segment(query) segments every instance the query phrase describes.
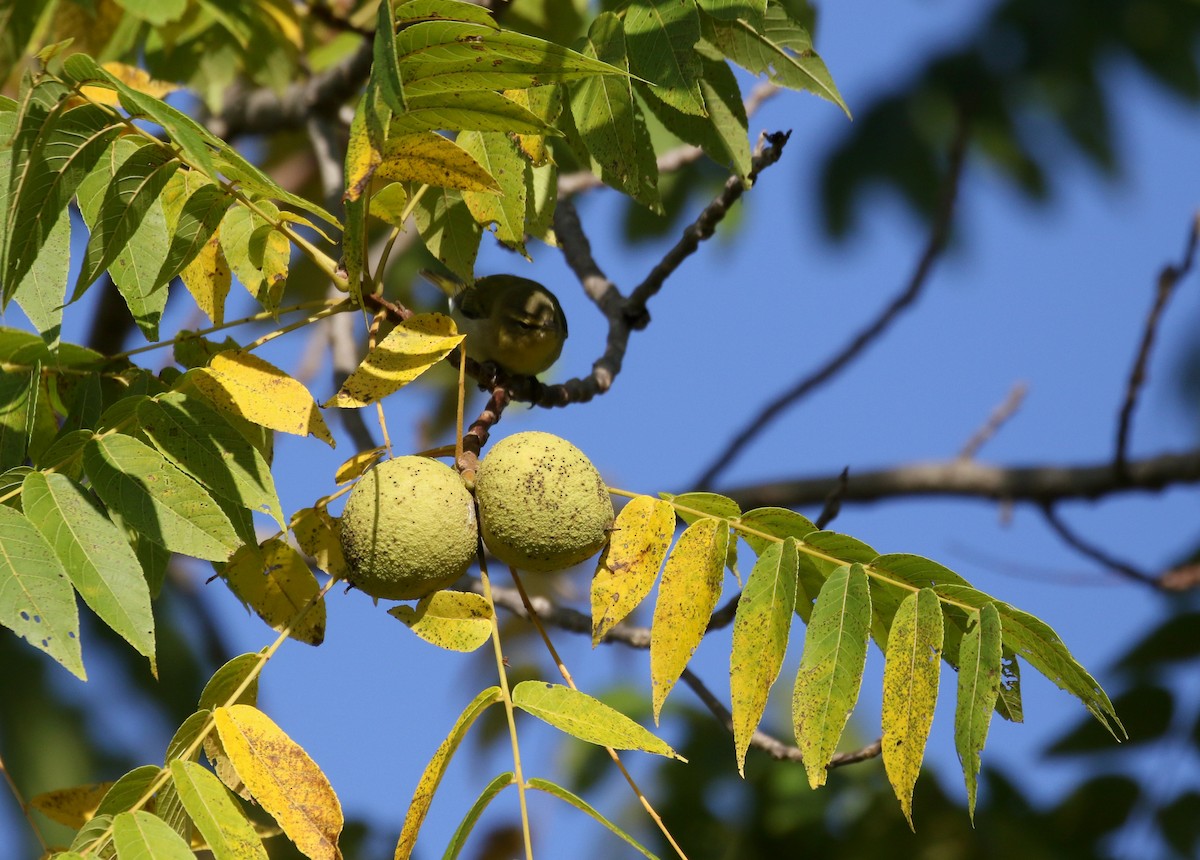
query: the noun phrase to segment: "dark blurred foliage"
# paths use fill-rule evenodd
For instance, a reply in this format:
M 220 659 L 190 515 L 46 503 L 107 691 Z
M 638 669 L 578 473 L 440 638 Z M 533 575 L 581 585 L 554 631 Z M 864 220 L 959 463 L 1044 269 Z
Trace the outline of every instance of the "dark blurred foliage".
M 965 35 L 956 49 L 929 57 L 917 71 L 856 112 L 856 120 L 823 162 L 821 196 L 825 225 L 832 235 L 842 237 L 853 229 L 858 208 L 866 192 L 878 185 L 894 190 L 925 219 L 934 212 L 945 167 L 945 151 L 965 118 L 975 151 L 1031 199 L 1044 200 L 1053 192 L 1053 176 L 1065 158 L 1081 156 L 1108 175 L 1117 174 L 1121 167 L 1114 137 L 1113 70 L 1118 61 L 1133 65 L 1166 90 L 1193 103 L 1200 101 L 1200 5 L 1190 0 L 1007 0 L 996 4 L 974 32 Z

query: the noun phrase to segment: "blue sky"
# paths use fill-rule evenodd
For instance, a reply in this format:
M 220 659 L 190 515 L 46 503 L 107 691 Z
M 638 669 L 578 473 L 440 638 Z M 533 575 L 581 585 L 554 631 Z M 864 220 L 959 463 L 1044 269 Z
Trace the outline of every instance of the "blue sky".
M 1178 258 L 1189 218 L 1200 202 L 1200 173 L 1193 168 L 1200 114 L 1152 88 L 1134 69 L 1111 66 L 1118 149 L 1126 173 L 1111 184 L 1077 161 L 1061 164 L 1055 199 L 1032 207 L 978 161 L 969 162 L 961 191 L 958 242 L 932 277 L 919 304 L 847 371 L 762 435 L 722 478 L 724 485 L 952 457 L 1018 381 L 1030 387 L 1023 407 L 979 457 L 994 463 L 1092 463 L 1111 457 L 1117 409 L 1159 267 Z M 591 404 L 555 411 L 509 410 L 497 433 L 539 428 L 565 436 L 587 452 L 612 486 L 644 492 L 682 491 L 756 408 L 834 351 L 902 287 L 925 239 L 924 229 L 886 193 L 870 197 L 857 233 L 835 244 L 820 231 L 815 203 L 820 156 L 847 128 L 838 109 L 805 94 L 776 97 L 751 122 L 751 130 L 793 128 L 786 156 L 749 194 L 736 233 L 722 233 L 686 262 L 651 305 L 653 324 L 634 339 L 614 389 Z M 331 594 L 327 643 L 319 649 L 288 643 L 263 675 L 261 705 L 325 768 L 349 813 L 396 832 L 420 770 L 474 692 L 495 682 L 486 661 L 438 651 L 420 641 L 362 594 Z M 1102 573 L 1057 541 L 1035 510 L 970 501 L 923 501 L 846 507 L 833 526 L 885 551 L 925 554 L 1055 627 L 1079 660 L 1105 684 L 1107 665 L 1159 614 L 1162 598 Z M 940 2 L 887 4 L 825 3 L 817 43 L 851 109 L 861 109 L 935 47 L 952 43 L 981 11 Z M 1062 517 L 1113 552 L 1152 571 L 1164 568 L 1196 543 L 1196 490 L 1178 489 L 1061 508 Z M 1173 373 L 1200 314 L 1194 275 L 1178 292 L 1166 316 L 1133 432 L 1134 456 L 1193 446 L 1197 424 L 1178 399 Z M 1028 670 L 1025 726 L 995 722 L 984 761 L 1003 763 L 1036 796 L 1049 798 L 1071 781 L 1072 771 L 1038 757 L 1045 742 L 1085 713 L 1077 702 Z M 497 250 L 482 255 L 479 272 L 511 271 L 554 284 L 571 320 L 571 339 L 552 377 L 585 374 L 603 346 L 601 325 L 554 250 L 535 246 L 534 266 Z M 508 768 L 506 744 L 486 758 L 468 744 L 443 787 L 422 837 L 422 857 L 439 853 L 460 814 L 493 774 Z M 351 453 L 345 440 L 334 453 L 314 440 L 280 439 L 277 474 L 286 510 L 296 510 L 333 489 L 332 470 Z M 627 289 L 641 279 L 663 248 L 621 246 L 615 196 L 595 195 L 579 205 L 599 262 L 612 279 Z M 580 687 L 597 691 L 624 680 L 649 693 L 647 656 L 613 648 L 592 652 L 583 639 L 556 634 Z M 158 759 L 173 727 L 127 722 L 106 687 L 104 667 L 91 665 L 88 691 L 115 743 L 143 745 L 147 762 Z M 236 649 L 256 650 L 274 637 L 217 583 L 208 596 Z M 936 773 L 961 793 L 952 735 L 952 684 L 947 673 L 927 755 Z M 401 392 L 386 407 L 398 452 L 413 450 L 412 429 L 427 401 L 421 392 Z M 585 824 L 571 812 L 539 803 L 534 815 L 549 856 Z M 703 644 L 694 667 L 718 694 L 727 696 L 728 637 Z M 856 720 L 862 736 L 878 734 L 880 660 L 873 652 Z M 528 720 L 522 725 L 537 772 L 552 777 L 558 740 Z M 566 600 L 586 606 L 586 572 L 556 582 Z M 672 737 L 671 701 L 696 701 L 682 685 L 667 703 L 662 731 Z M 796 628 L 780 688 L 797 665 L 802 628 Z M 626 797 L 605 792 L 596 802 L 625 805 Z M 319 402 L 332 391 L 324 379 L 313 384 Z M 515 812 L 515 795 L 505 794 L 496 805 Z M 597 854 L 611 847 L 596 828 Z

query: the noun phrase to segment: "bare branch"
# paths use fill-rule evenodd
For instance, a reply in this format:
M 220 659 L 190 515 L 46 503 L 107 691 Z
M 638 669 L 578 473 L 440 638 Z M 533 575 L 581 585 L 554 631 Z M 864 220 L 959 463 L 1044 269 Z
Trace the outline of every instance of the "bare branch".
M 1083 555 L 1097 562 L 1106 568 L 1124 577 L 1143 584 L 1159 586 L 1157 578 L 1115 558 L 1097 547 L 1085 541 L 1071 530 L 1060 518 L 1052 505 L 1048 504 L 1042 506 L 1043 515 L 1050 526 L 1063 541 Z
M 1172 485 L 1200 483 L 1200 448 L 1180 453 L 1164 454 L 1128 463 L 1126 479 L 1117 479 L 1109 462 L 1092 465 L 1066 465 L 1044 464 L 1007 467 L 960 460 L 906 464 L 881 470 L 856 472 L 849 479 L 842 502 L 868 502 L 907 497 L 971 497 L 996 501 L 1044 504 L 1073 499 L 1094 499 L 1122 492 L 1156 490 Z M 821 504 L 839 479 L 839 475 L 828 475 L 749 485 L 724 491 L 745 509 L 763 506 L 795 507 Z
M 1176 286 L 1191 271 L 1200 237 L 1200 211 L 1193 216 L 1181 263 L 1177 265 L 1165 265 L 1158 276 L 1154 301 L 1144 326 L 1142 338 L 1126 387 L 1125 395 L 1119 415 L 1113 466 L 1118 475 L 1123 475 L 1126 469 L 1128 443 L 1132 420 L 1140 390 L 1146 380 L 1146 370 L 1161 316 Z
M 709 488 L 716 479 L 751 442 L 788 408 L 834 377 L 886 331 L 899 315 L 917 299 L 947 242 L 956 201 L 959 182 L 963 169 L 968 138 L 967 125 L 963 122 L 951 147 L 947 172 L 940 203 L 925 247 L 903 290 L 882 310 L 880 314 L 820 368 L 800 380 L 769 403 L 748 421 L 695 482 L 696 489 Z

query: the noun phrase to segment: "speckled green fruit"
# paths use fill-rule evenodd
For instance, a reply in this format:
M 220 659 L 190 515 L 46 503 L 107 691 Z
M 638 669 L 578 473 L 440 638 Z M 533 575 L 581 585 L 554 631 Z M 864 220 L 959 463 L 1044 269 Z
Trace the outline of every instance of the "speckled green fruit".
M 341 519 L 341 544 L 350 570 L 348 582 L 372 597 L 388 599 L 416 599 L 450 585 L 465 572 L 476 553 L 478 533 L 473 500 L 456 471 L 436 461 L 418 456 L 404 456 L 383 462 L 365 474 L 351 492 Z
M 605 484 L 588 458 L 570 442 L 548 433 L 532 431 L 515 434 L 498 442 L 480 463 L 476 477 L 475 490 L 483 539 L 489 551 L 502 561 L 524 571 L 551 572 L 571 567 L 597 553 L 607 541 L 615 514 Z

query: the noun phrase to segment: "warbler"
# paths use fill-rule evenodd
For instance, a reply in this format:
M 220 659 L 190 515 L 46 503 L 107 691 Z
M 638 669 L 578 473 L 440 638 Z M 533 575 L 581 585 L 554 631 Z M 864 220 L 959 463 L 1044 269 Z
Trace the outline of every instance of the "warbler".
M 449 295 L 451 313 L 460 331 L 467 335 L 465 344 L 468 356 L 480 362 L 491 361 L 512 374 L 533 376 L 548 369 L 558 358 L 568 333 L 567 322 L 559 301 L 553 293 L 538 282 L 518 276 L 502 274 L 478 278 L 473 285 L 467 285 L 451 277 L 429 271 L 422 271 L 421 275 Z

